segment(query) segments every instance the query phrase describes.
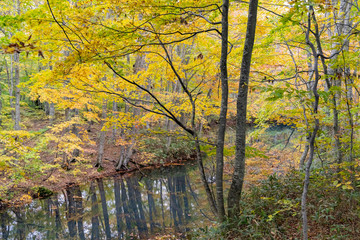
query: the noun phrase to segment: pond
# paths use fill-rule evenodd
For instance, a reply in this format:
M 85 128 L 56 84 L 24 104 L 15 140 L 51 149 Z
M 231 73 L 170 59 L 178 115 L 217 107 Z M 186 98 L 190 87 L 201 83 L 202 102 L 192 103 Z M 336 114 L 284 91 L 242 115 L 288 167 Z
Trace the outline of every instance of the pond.
M 162 236 L 169 240 L 172 236 L 177 239 L 186 237 L 191 229 L 207 226 L 212 223 L 212 217 L 197 169 L 191 164 L 177 166 L 140 172 L 130 176 L 122 176 L 118 175 L 102 179 L 98 179 L 83 185 L 73 185 L 47 199 L 38 199 L 29 204 L 19 208 L 8 209 L 0 213 L 1 228 L 0 239 L 100 239 L 147 239 Z

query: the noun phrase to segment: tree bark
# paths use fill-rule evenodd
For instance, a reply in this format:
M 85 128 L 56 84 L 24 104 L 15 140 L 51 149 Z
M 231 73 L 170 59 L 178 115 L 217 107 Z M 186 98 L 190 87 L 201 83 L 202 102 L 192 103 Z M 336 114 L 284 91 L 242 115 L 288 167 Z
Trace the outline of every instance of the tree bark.
M 255 38 L 255 34 L 257 18 L 257 12 L 258 0 L 250 0 L 248 18 L 247 29 L 243 54 L 237 100 L 236 138 L 235 143 L 236 147 L 235 158 L 235 166 L 231 184 L 228 196 L 228 214 L 230 218 L 233 217 L 239 213 L 239 203 L 241 196 L 245 173 L 245 167 L 246 127 L 247 100 L 250 69 L 252 52 Z
M 315 74 L 314 85 L 313 83 L 312 90 L 314 98 L 313 109 L 314 127 L 311 135 L 309 141 L 309 156 L 308 160 L 306 164 L 304 185 L 303 190 L 301 201 L 301 210 L 303 223 L 302 230 L 304 240 L 308 240 L 308 232 L 307 209 L 307 197 L 308 187 L 310 183 L 310 171 L 314 156 L 315 146 L 315 142 L 316 136 L 320 126 L 319 121 L 317 117 L 319 100 L 319 95 L 317 91 L 319 79 L 320 79 L 318 65 L 319 58 L 318 49 L 322 46 L 318 45 L 317 49 L 310 40 L 309 34 L 311 27 L 311 19 L 315 20 L 314 21 L 315 29 L 315 34 L 319 37 L 319 33 L 312 5 L 309 5 L 308 20 L 306 35 L 306 43 L 311 49 L 313 55 L 314 61 L 314 67 L 313 67 Z
M 10 70 L 9 87 L 9 99 L 11 111 L 12 120 L 15 120 L 15 108 L 13 99 L 14 93 L 14 59 L 12 54 L 10 57 Z
M 118 119 L 118 108 L 117 103 L 118 102 L 114 101 L 113 100 L 112 109 L 113 112 L 112 112 L 114 119 Z M 117 135 L 117 126 L 115 123 L 112 128 L 112 140 L 115 144 L 116 141 Z
M 20 123 L 20 90 L 19 86 L 20 82 L 19 69 L 19 54 L 20 53 L 16 52 L 14 54 L 14 59 L 15 67 L 14 65 L 15 77 L 15 96 L 16 100 L 15 105 L 15 121 L 14 130 L 21 130 Z
M 104 127 L 106 116 L 107 101 L 105 100 L 104 99 L 102 109 L 101 124 L 101 128 L 99 142 L 99 147 L 97 161 L 95 167 L 99 167 L 100 168 L 102 167 L 102 163 L 103 159 L 105 142 L 106 131 L 103 131 L 102 128 Z
M 217 213 L 219 221 L 221 222 L 225 220 L 225 212 L 223 190 L 223 178 L 224 156 L 224 145 L 226 129 L 226 122 L 228 103 L 228 79 L 227 66 L 228 44 L 228 22 L 229 0 L 223 0 L 222 11 L 222 35 L 220 67 L 221 83 L 221 89 L 222 93 L 221 98 L 221 107 L 219 121 L 219 126 L 217 138 L 216 159 L 216 189 Z
M 55 105 L 54 103 L 50 103 L 49 110 L 49 112 L 50 122 L 53 123 L 55 119 Z

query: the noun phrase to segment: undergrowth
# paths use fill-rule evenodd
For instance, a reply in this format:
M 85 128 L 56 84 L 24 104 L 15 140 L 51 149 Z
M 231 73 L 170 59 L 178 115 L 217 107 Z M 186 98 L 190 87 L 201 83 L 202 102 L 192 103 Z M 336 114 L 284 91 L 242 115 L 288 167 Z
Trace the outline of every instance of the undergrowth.
M 141 138 L 139 150 L 141 152 L 139 153 L 150 154 L 154 157 L 152 158 L 160 163 L 168 161 L 183 159 L 190 159 L 194 154 L 194 143 L 187 138 L 183 137 L 172 137 L 170 141 L 166 136 L 160 135 L 147 136 L 142 139 Z
M 195 239 L 301 239 L 301 196 L 303 184 L 303 174 L 297 171 L 293 171 L 284 176 L 272 175 L 258 185 L 249 187 L 243 196 L 240 204 L 241 212 L 238 218 L 234 220 L 225 222 L 222 227 L 197 229 L 193 234 Z M 314 171 L 312 174 L 308 198 L 309 239 L 359 239 L 360 229 L 360 193 L 359 188 L 349 189 L 338 187 L 334 184 L 337 180 L 331 177 L 324 171 Z

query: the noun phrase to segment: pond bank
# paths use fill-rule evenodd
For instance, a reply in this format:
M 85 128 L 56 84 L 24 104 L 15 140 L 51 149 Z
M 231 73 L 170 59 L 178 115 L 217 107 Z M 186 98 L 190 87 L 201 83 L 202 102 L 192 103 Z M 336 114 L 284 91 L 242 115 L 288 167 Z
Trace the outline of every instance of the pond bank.
M 116 171 L 112 160 L 105 159 L 102 166 L 102 170 L 83 164 L 78 163 L 80 162 L 75 163 L 70 170 L 65 170 L 61 168 L 54 168 L 49 170 L 40 177 L 32 179 L 27 179 L 26 181 L 15 184 L 7 190 L 7 196 L 0 199 L 0 210 L 10 207 L 18 207 L 30 202 L 34 199 L 49 196 L 51 192 L 59 192 L 65 189 L 69 186 L 77 184 L 83 184 L 98 179 L 118 175 L 131 175 L 138 172 L 172 166 L 183 165 L 186 163 L 194 161 L 193 155 L 191 158 L 187 158 L 175 160 L 169 160 L 163 163 L 139 163 L 136 161 L 131 161 L 127 170 Z M 45 196 L 40 192 L 44 190 L 49 192 Z

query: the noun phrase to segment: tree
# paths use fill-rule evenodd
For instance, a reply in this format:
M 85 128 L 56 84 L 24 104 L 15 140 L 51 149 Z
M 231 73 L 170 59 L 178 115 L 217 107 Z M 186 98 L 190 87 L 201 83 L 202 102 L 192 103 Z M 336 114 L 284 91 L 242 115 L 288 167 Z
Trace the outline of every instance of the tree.
M 233 217 L 239 213 L 239 205 L 245 174 L 245 160 L 246 138 L 246 121 L 247 109 L 248 89 L 252 52 L 255 39 L 255 34 L 257 18 L 257 14 L 258 0 L 251 0 L 249 3 L 249 8 L 247 28 L 242 60 L 241 67 L 240 77 L 237 100 L 236 127 L 236 137 L 235 144 L 236 148 L 234 173 L 233 174 L 231 186 L 228 195 L 228 211 L 229 217 Z
M 226 126 L 227 113 L 228 103 L 228 72 L 227 66 L 228 44 L 228 24 L 229 0 L 224 0 L 222 7 L 222 18 L 221 22 L 222 26 L 221 37 L 221 56 L 220 63 L 221 87 L 222 91 L 221 96 L 221 107 L 219 119 L 219 128 L 217 136 L 216 157 L 216 193 L 218 216 L 219 220 L 222 221 L 225 219 L 225 212 L 223 190 L 223 179 L 224 157 L 224 146 Z

